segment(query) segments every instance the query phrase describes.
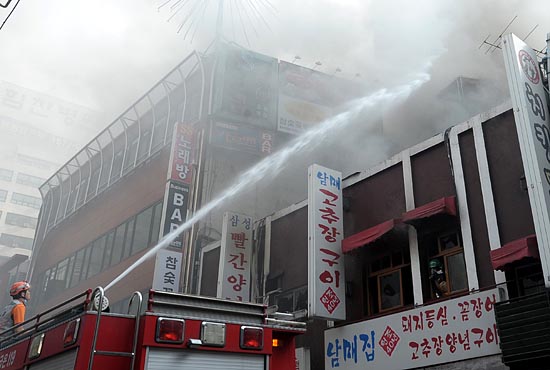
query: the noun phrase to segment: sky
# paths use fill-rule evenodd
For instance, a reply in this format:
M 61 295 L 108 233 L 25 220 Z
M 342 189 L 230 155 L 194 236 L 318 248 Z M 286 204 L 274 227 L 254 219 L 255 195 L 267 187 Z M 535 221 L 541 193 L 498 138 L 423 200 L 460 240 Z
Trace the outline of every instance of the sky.
M 412 80 L 421 72 L 429 73 L 432 80 L 415 94 L 409 107 L 400 107 L 393 116 L 394 132 L 418 142 L 444 126 L 436 124 L 427 115 L 430 109 L 418 109 L 420 103 L 430 106 L 430 99 L 458 76 L 505 80 L 501 50 L 485 53 L 488 46 L 479 48 L 485 38 L 493 42 L 513 18 L 517 17 L 508 30 L 523 38 L 538 25 L 527 41 L 533 47 L 540 50 L 545 47 L 546 34 L 550 31 L 550 15 L 544 0 L 460 0 L 300 0 L 224 0 L 224 38 L 259 52 L 345 78 L 360 81 L 372 89 L 396 86 Z M 76 0 L 20 0 L 17 7 L 0 32 L 0 80 L 15 84 L 84 106 L 102 113 L 106 119 L 97 128 L 98 133 L 140 97 L 193 50 L 204 51 L 214 39 L 218 0 L 121 0 L 104 2 Z M 13 0 L 8 9 L 0 9 L 0 23 L 4 20 L 17 0 Z M 188 14 L 193 15 L 178 33 L 180 26 Z M 405 126 L 402 117 L 408 118 Z

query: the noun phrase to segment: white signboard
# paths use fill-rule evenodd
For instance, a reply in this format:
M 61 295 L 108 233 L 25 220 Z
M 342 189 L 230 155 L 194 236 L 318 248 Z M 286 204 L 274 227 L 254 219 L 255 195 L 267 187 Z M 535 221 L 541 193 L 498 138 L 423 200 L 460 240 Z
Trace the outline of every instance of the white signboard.
M 182 261 L 182 253 L 164 249 L 157 252 L 152 289 L 169 292 L 179 292 L 179 286 Z
M 423 367 L 500 353 L 499 341 L 494 314 L 494 307 L 498 290 L 482 292 L 395 314 L 331 329 L 325 331 L 325 370 L 337 368 L 341 370 L 366 369 L 398 370 Z
M 549 113 L 544 88 L 536 54 L 530 47 L 514 35 L 510 34 L 504 37 L 504 52 L 506 69 L 513 105 L 514 114 L 524 169 L 528 187 L 529 197 L 545 281 L 546 287 L 550 287 L 550 220 L 549 216 L 550 202 L 550 142 Z
M 217 294 L 218 298 L 240 301 L 250 301 L 250 271 L 252 251 L 253 232 L 253 221 L 251 217 L 246 215 L 230 212 L 225 212 L 223 220 L 220 259 Z
M 343 234 L 342 182 L 341 173 L 315 164 L 309 167 L 308 176 L 309 187 L 308 192 L 308 316 L 337 320 L 345 320 L 345 287 L 344 264 L 341 243 Z
M 327 107 L 302 100 L 290 97 L 281 94 L 279 97 L 278 122 L 278 131 L 294 134 L 300 134 L 312 127 L 312 126 L 325 120 L 331 116 L 331 110 Z

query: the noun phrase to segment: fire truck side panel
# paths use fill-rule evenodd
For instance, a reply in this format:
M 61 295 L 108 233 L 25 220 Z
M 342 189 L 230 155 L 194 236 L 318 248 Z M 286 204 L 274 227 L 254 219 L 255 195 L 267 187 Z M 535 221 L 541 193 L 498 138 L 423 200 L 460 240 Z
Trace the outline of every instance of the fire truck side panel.
M 5 370 L 11 370 L 22 369 L 26 360 L 27 355 L 28 351 L 29 342 L 25 341 L 9 347 L 2 349 L 0 352 L 0 369 Z
M 266 356 L 259 354 L 219 352 L 190 350 L 184 351 L 171 349 L 155 348 L 149 348 L 147 356 L 147 362 L 144 370 L 247 370 L 266 370 L 265 366 Z
M 273 347 L 273 354 L 270 358 L 270 369 L 296 369 L 295 340 L 296 333 L 276 331 L 274 329 L 273 334 L 273 339 L 278 341 L 278 345 Z

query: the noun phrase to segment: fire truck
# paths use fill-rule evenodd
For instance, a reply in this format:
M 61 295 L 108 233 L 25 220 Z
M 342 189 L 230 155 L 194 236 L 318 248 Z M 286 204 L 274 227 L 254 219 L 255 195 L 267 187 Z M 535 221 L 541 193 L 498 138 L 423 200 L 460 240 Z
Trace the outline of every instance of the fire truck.
M 98 287 L 80 294 L 1 333 L 0 338 L 0 370 L 106 370 L 117 369 L 140 370 L 235 369 L 258 370 L 296 370 L 295 353 L 295 337 L 305 331 L 305 323 L 289 320 L 268 314 L 268 307 L 260 304 L 223 300 L 214 298 L 150 290 L 146 309 L 142 312 L 142 294 L 136 291 L 129 301 L 127 313 L 121 314 L 108 312 L 103 288 Z

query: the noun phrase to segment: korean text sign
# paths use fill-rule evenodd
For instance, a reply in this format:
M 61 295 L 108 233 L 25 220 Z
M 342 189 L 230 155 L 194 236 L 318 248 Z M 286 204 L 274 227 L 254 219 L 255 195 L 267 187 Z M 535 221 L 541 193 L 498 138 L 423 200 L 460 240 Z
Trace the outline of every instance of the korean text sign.
M 317 317 L 335 320 L 345 320 L 345 287 L 344 264 L 341 244 L 343 233 L 342 182 L 341 173 L 315 164 L 309 167 L 308 176 L 308 313 L 309 317 Z
M 513 105 L 514 114 L 524 169 L 528 187 L 530 201 L 544 276 L 550 276 L 550 141 L 549 112 L 544 88 L 536 54 L 530 47 L 511 33 L 504 37 L 504 52 L 506 69 Z M 550 287 L 550 281 L 545 278 L 547 287 Z
M 192 185 L 193 177 L 193 169 L 195 146 L 195 133 L 193 127 L 178 122 L 174 127 L 170 165 L 168 179 L 181 182 L 188 185 Z
M 188 208 L 189 196 L 189 186 L 173 181 L 169 181 L 166 186 L 163 213 L 164 211 L 163 218 L 162 236 L 169 234 L 186 221 Z M 183 248 L 184 239 L 182 233 L 175 238 L 170 244 L 170 246 L 179 249 Z
M 251 217 L 246 215 L 230 212 L 226 212 L 223 219 L 221 248 L 220 255 L 219 277 L 217 294 L 218 298 L 240 301 L 249 301 L 251 284 L 250 280 L 253 234 L 253 221 Z
M 370 368 L 375 369 L 394 370 L 416 368 L 501 353 L 493 308 L 497 298 L 497 289 L 477 293 L 435 304 L 349 325 L 325 330 L 325 369 L 336 369 L 345 370 Z
M 182 262 L 182 253 L 169 250 L 159 250 L 156 255 L 155 269 L 152 288 L 156 290 L 171 292 L 179 292 L 179 285 Z

